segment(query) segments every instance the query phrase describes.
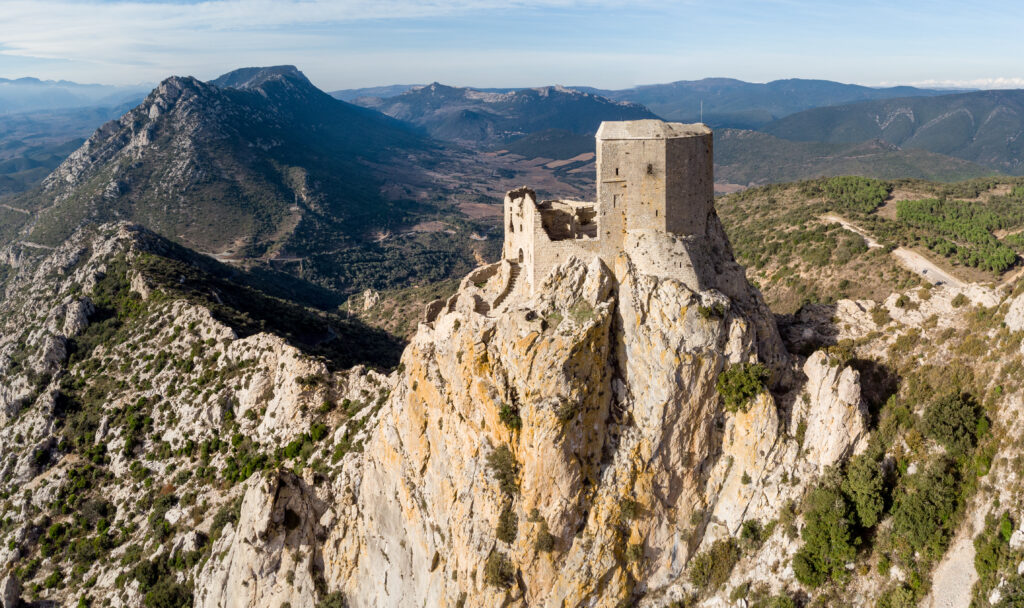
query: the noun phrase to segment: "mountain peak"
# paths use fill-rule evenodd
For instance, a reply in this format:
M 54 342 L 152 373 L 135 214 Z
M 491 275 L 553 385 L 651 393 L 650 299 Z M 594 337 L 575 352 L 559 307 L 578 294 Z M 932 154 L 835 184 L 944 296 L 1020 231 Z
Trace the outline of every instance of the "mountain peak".
M 224 74 L 209 83 L 221 88 L 230 88 L 246 90 L 258 88 L 268 81 L 285 79 L 301 81 L 306 84 L 312 85 L 306 76 L 292 64 L 266 67 L 249 67 L 237 69 Z

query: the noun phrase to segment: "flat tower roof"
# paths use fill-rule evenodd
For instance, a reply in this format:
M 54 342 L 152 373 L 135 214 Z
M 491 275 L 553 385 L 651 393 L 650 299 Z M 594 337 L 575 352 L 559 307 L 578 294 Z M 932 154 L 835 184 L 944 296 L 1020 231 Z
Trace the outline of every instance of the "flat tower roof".
M 702 123 L 689 124 L 668 122 L 654 119 L 644 119 L 646 120 L 623 121 L 610 121 L 602 122 L 595 137 L 599 140 L 627 140 L 650 139 L 665 139 L 701 136 L 711 134 L 711 129 Z

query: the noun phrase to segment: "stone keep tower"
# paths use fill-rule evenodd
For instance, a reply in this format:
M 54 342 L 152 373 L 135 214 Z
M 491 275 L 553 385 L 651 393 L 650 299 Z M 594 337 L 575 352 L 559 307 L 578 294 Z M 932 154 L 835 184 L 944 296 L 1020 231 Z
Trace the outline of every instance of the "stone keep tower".
M 553 268 L 573 255 L 585 260 L 597 256 L 613 269 L 615 258 L 629 245 L 631 255 L 642 254 L 654 264 L 669 269 L 678 265 L 679 273 L 686 274 L 684 264 L 673 258 L 671 251 L 678 245 L 666 241 L 664 236 L 703 237 L 713 205 L 713 166 L 712 131 L 703 124 L 664 123 L 658 119 L 602 123 L 596 135 L 597 202 L 563 201 L 537 201 L 534 191 L 524 188 L 509 192 L 505 199 L 504 214 L 505 237 L 503 258 L 511 264 L 515 280 L 524 282 L 531 294 Z
M 713 155 L 711 130 L 702 124 L 667 123 L 656 120 L 603 122 L 597 133 L 597 194 L 602 226 L 601 237 L 607 240 L 608 247 L 602 249 L 613 256 L 622 250 L 623 236 L 628 230 L 653 230 L 680 235 L 703 235 L 706 230 L 706 221 L 713 204 Z

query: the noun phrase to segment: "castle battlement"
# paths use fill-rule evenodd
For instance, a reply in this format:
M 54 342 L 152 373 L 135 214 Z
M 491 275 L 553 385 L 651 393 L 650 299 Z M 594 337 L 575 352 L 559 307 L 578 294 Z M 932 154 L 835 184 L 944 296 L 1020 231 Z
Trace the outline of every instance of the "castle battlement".
M 638 248 L 641 233 L 661 233 L 683 237 L 705 235 L 708 215 L 713 211 L 713 164 L 712 131 L 703 124 L 668 123 L 657 120 L 603 122 L 596 135 L 597 202 L 562 200 L 538 201 L 533 190 L 522 188 L 508 192 L 504 202 L 504 230 L 503 259 L 515 266 L 527 292 L 531 294 L 552 269 L 574 255 L 584 260 L 598 256 L 612 269 L 616 257 L 630 244 Z

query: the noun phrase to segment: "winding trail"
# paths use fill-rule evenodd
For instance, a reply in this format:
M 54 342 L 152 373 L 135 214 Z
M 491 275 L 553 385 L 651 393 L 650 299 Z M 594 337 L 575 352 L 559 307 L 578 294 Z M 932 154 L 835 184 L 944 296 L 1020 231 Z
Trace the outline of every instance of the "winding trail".
M 934 284 L 942 283 L 960 289 L 965 288 L 967 283 L 957 278 L 946 271 L 921 254 L 904 247 L 897 247 L 890 252 L 904 267 Z M 832 214 L 822 215 L 823 220 L 839 224 L 845 229 L 862 237 L 870 248 L 883 247 L 880 243 L 864 230 L 842 217 Z
M 6 204 L 0 204 L 0 207 L 13 211 L 22 213 L 26 215 L 31 215 L 31 211 L 24 209 L 19 208 Z

